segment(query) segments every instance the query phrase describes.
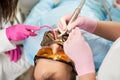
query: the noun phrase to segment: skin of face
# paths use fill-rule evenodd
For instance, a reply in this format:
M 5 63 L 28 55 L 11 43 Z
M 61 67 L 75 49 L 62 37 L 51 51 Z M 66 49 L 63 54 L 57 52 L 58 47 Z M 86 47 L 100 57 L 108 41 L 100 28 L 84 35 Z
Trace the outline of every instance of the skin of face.
M 70 80 L 70 76 L 72 76 L 70 74 L 72 70 L 72 67 L 67 64 L 66 64 L 62 62 L 52 60 L 48 59 L 39 59 L 38 61 L 37 59 L 37 64 L 36 64 L 34 72 L 34 76 L 35 80 L 46 80 L 43 78 L 47 77 L 46 78 L 50 76 L 53 78 L 50 80 Z M 58 49 L 63 49 L 57 44 L 53 44 L 49 46 L 52 48 L 54 54 Z

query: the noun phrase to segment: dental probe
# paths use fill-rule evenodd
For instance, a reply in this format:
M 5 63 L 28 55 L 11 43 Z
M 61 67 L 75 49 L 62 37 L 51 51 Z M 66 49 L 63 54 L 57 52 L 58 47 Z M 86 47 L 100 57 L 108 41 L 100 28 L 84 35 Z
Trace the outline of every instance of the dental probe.
M 80 13 L 83 6 L 86 0 L 82 0 L 81 2 L 75 10 L 71 17 L 70 21 L 69 21 L 68 25 L 71 23 L 75 20 L 76 20 L 79 14 Z M 66 32 L 70 32 L 72 29 L 70 30 L 68 31 L 68 30 L 58 36 L 59 37 L 60 37 L 66 33 Z

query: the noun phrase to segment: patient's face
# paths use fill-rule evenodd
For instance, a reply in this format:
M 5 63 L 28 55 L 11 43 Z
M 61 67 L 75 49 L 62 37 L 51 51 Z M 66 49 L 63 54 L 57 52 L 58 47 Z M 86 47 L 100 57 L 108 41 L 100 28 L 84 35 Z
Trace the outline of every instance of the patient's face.
M 67 64 L 65 64 L 65 63 L 53 60 L 40 58 L 40 59 L 37 60 L 34 73 L 35 80 L 70 80 L 71 73 L 72 71 L 72 67 Z M 57 52 L 55 51 L 62 49 L 59 45 L 55 44 L 53 44 L 48 47 L 52 48 L 54 54 L 55 53 Z
M 37 65 L 36 65 L 34 74 L 35 80 L 70 80 L 70 76 L 72 76 L 70 74 L 72 70 L 70 66 L 64 63 L 52 60 L 46 59 L 40 59 L 37 63 Z

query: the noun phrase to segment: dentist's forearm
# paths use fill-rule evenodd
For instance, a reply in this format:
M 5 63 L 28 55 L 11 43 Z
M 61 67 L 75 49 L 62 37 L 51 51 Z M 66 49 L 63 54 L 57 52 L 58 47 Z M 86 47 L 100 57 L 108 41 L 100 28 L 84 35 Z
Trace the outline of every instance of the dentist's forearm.
M 94 34 L 98 35 L 107 39 L 114 41 L 119 37 L 120 37 L 120 23 L 116 22 L 106 21 L 97 21 L 97 26 L 94 32 Z

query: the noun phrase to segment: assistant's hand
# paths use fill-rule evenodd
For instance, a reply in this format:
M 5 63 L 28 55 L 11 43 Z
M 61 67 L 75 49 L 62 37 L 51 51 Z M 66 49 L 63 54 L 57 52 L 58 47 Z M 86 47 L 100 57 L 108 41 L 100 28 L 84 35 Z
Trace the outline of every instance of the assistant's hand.
M 22 24 L 17 24 L 19 25 L 14 25 L 7 28 L 6 30 L 6 34 L 9 40 L 18 41 L 24 40 L 25 39 L 29 37 L 30 36 L 34 36 L 38 35 L 34 32 L 41 29 L 40 28 L 40 27 L 31 26 Z
M 20 46 L 16 46 L 16 49 L 11 50 L 6 52 L 6 54 L 8 54 L 10 58 L 10 61 L 16 62 L 20 59 L 22 54 Z
M 67 40 L 64 44 L 63 47 L 66 54 L 72 59 L 75 64 L 75 67 L 77 71 L 78 75 L 79 76 L 84 75 L 88 73 L 94 73 L 95 71 L 94 65 L 92 52 L 88 44 L 84 39 L 81 34 L 80 29 L 77 27 L 71 31 Z
M 66 15 L 61 18 L 59 23 L 58 24 L 58 28 L 61 33 L 63 33 L 67 31 L 68 30 L 69 31 L 74 28 L 76 27 L 80 27 L 79 28 L 92 33 L 92 31 L 93 33 L 97 25 L 97 21 L 84 17 L 80 16 L 78 16 L 78 18 L 74 21 L 68 25 L 67 25 L 71 17 L 71 15 Z

